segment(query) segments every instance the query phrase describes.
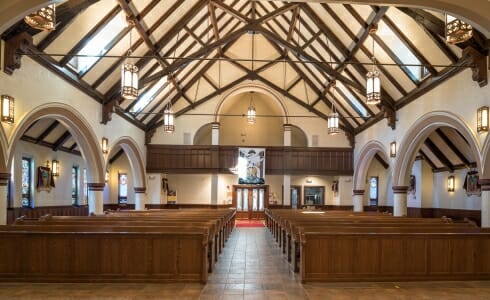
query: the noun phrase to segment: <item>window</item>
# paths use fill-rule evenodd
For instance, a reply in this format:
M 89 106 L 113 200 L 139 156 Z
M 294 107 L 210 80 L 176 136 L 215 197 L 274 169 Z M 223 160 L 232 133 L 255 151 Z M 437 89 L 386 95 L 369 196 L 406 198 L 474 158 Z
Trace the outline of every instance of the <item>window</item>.
M 336 86 L 347 99 L 350 106 L 361 116 L 368 116 L 368 113 L 364 106 L 359 102 L 358 98 L 353 95 L 345 86 L 342 82 L 338 81 L 337 80 L 336 85 Z
M 370 206 L 377 206 L 378 204 L 378 177 L 376 176 L 371 176 L 369 182 L 369 188 L 370 202 Z
M 164 86 L 168 81 L 166 76 L 164 76 L 156 83 L 145 91 L 138 99 L 135 105 L 132 107 L 131 112 L 133 113 L 137 113 L 144 109 L 161 91 Z M 170 84 L 167 84 L 166 87 L 170 87 Z
M 85 167 L 83 170 L 83 180 L 84 198 L 84 204 L 87 205 L 88 201 L 88 191 L 87 174 L 87 170 Z
M 25 207 L 32 207 L 32 158 L 22 157 L 22 206 Z
M 79 205 L 78 178 L 79 177 L 78 172 L 79 169 L 78 166 L 73 166 L 72 169 L 72 205 L 77 206 Z
M 379 29 L 377 33 L 382 39 L 388 47 L 395 55 L 399 61 L 396 61 L 396 63 L 410 65 L 401 67 L 408 75 L 412 80 L 416 82 L 420 81 L 422 72 L 421 71 L 421 63 L 411 50 L 409 49 L 405 43 L 401 41 L 399 37 L 392 31 L 390 27 L 385 24 L 382 20 L 379 24 Z
M 86 44 L 77 54 L 82 56 L 75 56 L 67 63 L 79 74 L 83 74 L 95 64 L 100 58 L 99 56 L 106 54 L 110 48 L 115 33 L 120 33 L 127 26 L 122 17 L 117 15 L 90 39 Z
M 127 174 L 125 173 L 118 173 L 118 204 L 126 205 L 127 203 L 127 194 L 128 188 L 127 179 Z
M 305 186 L 304 189 L 304 205 L 324 205 L 324 200 L 325 188 L 322 186 Z

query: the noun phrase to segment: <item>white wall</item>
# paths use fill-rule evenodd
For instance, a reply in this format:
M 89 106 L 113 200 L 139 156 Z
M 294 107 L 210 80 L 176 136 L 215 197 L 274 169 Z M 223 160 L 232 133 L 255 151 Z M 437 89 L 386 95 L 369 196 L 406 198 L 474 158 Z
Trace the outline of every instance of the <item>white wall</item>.
M 369 192 L 369 180 L 371 176 L 378 176 L 378 206 L 386 206 L 388 202 L 388 193 L 391 188 L 390 183 L 390 175 L 389 171 L 382 166 L 379 161 L 373 158 L 368 169 L 366 177 L 364 184 L 365 184 L 364 193 L 363 203 L 365 206 L 369 205 L 369 201 L 370 197 Z
M 436 208 L 456 209 L 473 210 L 481 210 L 481 197 L 476 195 L 468 196 L 463 188 L 464 181 L 468 170 L 457 170 L 452 173 L 446 172 L 434 173 L 434 192 L 433 207 Z M 447 192 L 447 178 L 451 175 L 455 176 L 455 192 Z
M 12 168 L 13 172 L 12 199 L 12 203 L 14 207 L 22 207 L 22 176 L 21 172 L 22 168 L 22 157 L 27 157 L 32 159 L 33 163 L 33 173 L 31 174 L 33 181 L 31 186 L 33 203 L 33 207 L 46 206 L 68 206 L 72 205 L 72 188 L 71 181 L 72 172 L 71 168 L 74 166 L 79 166 L 79 203 L 83 204 L 84 199 L 83 178 L 83 168 L 85 168 L 85 163 L 82 157 L 59 151 L 55 152 L 48 148 L 23 141 L 20 141 L 17 145 Z M 54 177 L 55 187 L 51 188 L 50 192 L 46 191 L 37 191 L 36 187 L 37 175 L 37 167 L 42 166 L 46 166 L 46 161 L 49 161 L 49 167 L 51 170 L 51 162 L 54 158 L 60 162 L 60 176 Z

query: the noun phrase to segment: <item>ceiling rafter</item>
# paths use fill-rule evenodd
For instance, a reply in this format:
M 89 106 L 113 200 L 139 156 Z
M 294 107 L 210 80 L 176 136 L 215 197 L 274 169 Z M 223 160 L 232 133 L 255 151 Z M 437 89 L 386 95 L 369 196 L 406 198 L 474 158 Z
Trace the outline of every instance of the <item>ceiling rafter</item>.
M 425 161 L 429 164 L 433 172 L 434 171 L 437 169 L 438 169 L 436 165 L 435 164 L 422 149 L 419 149 L 419 153 L 420 153 L 424 160 Z
M 443 152 L 434 144 L 430 138 L 427 138 L 424 142 L 424 143 L 428 148 L 450 171 L 454 171 L 455 168 L 454 167 L 451 162 Z
M 53 143 L 52 150 L 54 151 L 58 151 L 66 141 L 72 137 L 71 133 L 67 130 Z
M 427 59 L 410 40 L 396 25 L 389 17 L 385 15 L 383 18 L 383 20 L 385 23 L 405 45 L 412 53 L 431 74 L 433 76 L 437 76 L 437 71 L 430 63 Z
M 383 65 L 378 65 L 377 67 L 386 78 L 403 96 L 407 94 L 406 90 L 400 84 Z M 327 6 L 324 6 L 330 14 L 334 19 L 353 40 L 356 36 L 348 26 L 340 19 L 336 13 Z M 357 12 L 351 5 L 344 5 L 344 6 L 358 22 L 362 27 L 367 26 L 365 22 Z M 382 86 L 382 101 L 387 100 L 386 104 L 391 107 L 395 107 L 394 106 L 395 101 Z M 353 66 L 359 74 L 360 74 L 364 77 L 368 70 L 364 66 L 355 64 Z M 368 57 L 372 57 L 372 55 L 364 45 L 360 45 L 360 50 Z M 359 62 L 355 57 L 351 57 L 351 61 L 355 62 Z M 347 68 L 344 70 L 348 70 Z
M 215 1 L 210 1 L 210 4 L 216 7 L 221 9 L 231 15 L 235 18 L 246 24 L 249 23 L 249 19 L 239 11 L 236 10 L 232 7 L 227 5 L 223 2 Z
M 442 128 L 439 128 L 435 130 L 436 134 L 441 138 L 450 149 L 458 158 L 460 160 L 469 168 L 471 165 L 470 161 L 463 154 L 454 144 L 451 140 L 441 129 Z
M 70 148 L 62 147 L 63 146 L 59 147 L 58 151 L 67 152 L 65 153 L 73 154 L 79 156 L 81 156 L 81 152 Z M 35 143 L 36 139 L 25 135 L 22 135 L 20 139 L 27 142 L 31 143 Z M 48 148 L 53 148 L 53 145 L 54 144 L 43 141 L 39 143 L 37 144 Z
M 182 91 L 183 92 L 188 89 L 198 80 L 199 80 L 200 76 L 205 74 L 211 67 L 214 63 L 211 61 L 203 68 L 204 70 L 199 71 L 189 82 L 186 87 L 183 88 Z M 159 101 L 150 112 L 154 112 L 157 107 L 162 104 L 163 101 L 170 95 L 172 91 L 170 91 L 164 97 L 164 98 L 159 100 Z M 181 94 L 178 92 L 169 102 L 173 104 L 179 99 Z M 147 128 L 156 122 L 159 118 L 158 116 L 154 116 L 150 121 L 147 126 Z M 233 18 L 229 18 L 225 23 L 223 27 L 225 27 L 235 19 Z M 238 27 L 240 23 L 239 21 L 232 27 L 231 32 L 237 27 Z M 222 13 L 217 19 L 218 21 L 226 15 L 226 13 Z M 246 7 L 246 3 L 238 10 L 242 11 Z M 205 17 L 197 23 L 199 24 L 204 21 Z M 150 115 L 145 115 L 142 120 L 146 119 Z M 224 48 L 231 46 L 233 44 L 231 43 Z M 222 54 L 218 53 L 217 58 Z M 197 63 L 202 64 L 202 60 Z M 238 2 L 237 0 L 233 3 Z
M 45 138 L 59 125 L 59 121 L 58 120 L 54 120 L 50 125 L 50 126 L 43 131 L 37 138 L 36 136 L 36 141 L 35 143 L 37 144 L 44 140 L 44 138 Z

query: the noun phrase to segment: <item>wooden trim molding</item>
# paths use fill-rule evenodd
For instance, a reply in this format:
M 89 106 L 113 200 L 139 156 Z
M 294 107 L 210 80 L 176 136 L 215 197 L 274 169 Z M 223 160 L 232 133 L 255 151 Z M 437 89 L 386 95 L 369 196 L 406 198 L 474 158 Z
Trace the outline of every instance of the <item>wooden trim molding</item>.
M 88 186 L 88 190 L 91 191 L 103 191 L 105 187 L 106 184 L 104 183 L 88 183 L 87 186 Z
M 408 190 L 408 186 L 393 186 L 392 188 L 394 193 L 397 194 L 406 194 Z
M 481 186 L 481 190 L 484 191 L 490 191 L 490 179 L 479 179 L 479 182 L 478 182 Z
M 10 179 L 11 175 L 10 173 L 0 173 L 0 186 L 7 186 L 8 184 L 8 180 Z
M 137 193 L 145 193 L 146 191 L 146 187 L 134 187 L 134 192 Z
M 364 195 L 365 191 L 366 190 L 359 190 L 355 189 L 354 191 L 353 189 L 353 195 Z

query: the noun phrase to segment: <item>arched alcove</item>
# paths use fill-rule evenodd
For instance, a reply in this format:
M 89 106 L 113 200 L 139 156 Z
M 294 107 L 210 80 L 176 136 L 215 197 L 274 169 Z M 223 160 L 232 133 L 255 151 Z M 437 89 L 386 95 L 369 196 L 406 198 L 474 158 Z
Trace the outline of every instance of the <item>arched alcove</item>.
M 354 185 L 353 183 L 354 190 L 365 190 L 366 179 L 367 173 L 371 163 L 376 154 L 380 156 L 385 162 L 389 162 L 389 157 L 386 152 L 385 147 L 381 142 L 373 140 L 369 142 L 363 147 L 359 153 L 358 158 L 354 171 Z
M 125 136 L 120 138 L 113 143 L 110 148 L 111 149 L 108 155 L 110 157 L 121 148 L 127 156 L 131 168 L 133 179 L 134 186 L 142 188 L 146 187 L 145 176 L 145 166 L 142 153 L 137 145 L 136 141 L 130 137 Z
M 193 143 L 193 145 L 211 145 L 212 143 L 212 124 L 208 123 L 199 128 L 194 136 Z
M 306 134 L 300 127 L 293 125 L 291 125 L 291 146 L 296 147 L 308 147 L 308 139 Z
M 466 125 L 464 121 L 454 114 L 446 111 L 434 111 L 423 116 L 416 121 L 408 130 L 401 143 L 397 152 L 399 153 L 396 159 L 393 172 L 393 186 L 408 186 L 410 177 L 411 168 L 419 149 L 428 136 L 437 129 L 446 126 L 454 129 L 460 133 L 467 142 L 471 150 L 471 153 L 475 160 L 478 172 L 482 172 L 481 156 L 479 150 L 481 148 L 479 142 L 475 137 L 475 133 Z
M 53 103 L 47 103 L 37 107 L 27 114 L 19 121 L 18 125 L 12 133 L 9 141 L 7 170 L 10 170 L 17 142 L 18 142 L 23 134 L 28 128 L 32 124 L 37 120 L 48 117 L 58 121 L 64 125 L 71 134 L 78 145 L 81 153 L 87 164 L 87 179 L 89 183 L 99 183 L 104 182 L 104 160 L 102 156 L 102 152 L 97 138 L 91 127 L 81 114 L 71 107 L 65 104 L 52 102 Z

